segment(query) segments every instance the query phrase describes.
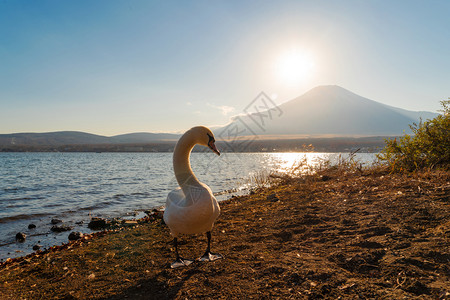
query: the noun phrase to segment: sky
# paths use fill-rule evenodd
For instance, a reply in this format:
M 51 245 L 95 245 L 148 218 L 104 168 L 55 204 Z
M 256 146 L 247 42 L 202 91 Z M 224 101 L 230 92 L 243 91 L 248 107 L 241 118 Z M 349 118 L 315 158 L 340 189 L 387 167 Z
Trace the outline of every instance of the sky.
M 0 0 L 0 133 L 70 131 L 80 131 L 109 136 L 133 132 L 182 132 L 196 125 L 225 125 L 233 115 L 241 114 L 247 105 L 261 92 L 267 93 L 278 104 L 291 100 L 320 85 L 339 85 L 361 96 L 389 105 L 416 111 L 422 110 L 436 112 L 440 107 L 439 101 L 450 97 L 450 1 L 423 0 L 311 1 L 146 1 L 102 0 L 52 1 Z

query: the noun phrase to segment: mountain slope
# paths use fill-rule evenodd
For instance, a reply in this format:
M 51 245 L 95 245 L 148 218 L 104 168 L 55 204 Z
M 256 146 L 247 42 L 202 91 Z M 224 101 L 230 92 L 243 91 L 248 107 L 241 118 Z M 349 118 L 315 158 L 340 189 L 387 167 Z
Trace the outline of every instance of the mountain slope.
M 281 105 L 271 111 L 250 114 L 236 118 L 229 125 L 216 130 L 221 136 L 227 135 L 226 131 L 234 127 L 240 127 L 242 135 L 250 134 L 278 136 L 283 135 L 334 136 L 349 136 L 400 135 L 409 130 L 408 125 L 418 121 L 421 112 L 415 112 L 405 110 L 388 106 L 355 94 L 339 86 L 319 86 L 309 91 L 303 95 Z M 438 114 L 422 112 L 426 119 Z

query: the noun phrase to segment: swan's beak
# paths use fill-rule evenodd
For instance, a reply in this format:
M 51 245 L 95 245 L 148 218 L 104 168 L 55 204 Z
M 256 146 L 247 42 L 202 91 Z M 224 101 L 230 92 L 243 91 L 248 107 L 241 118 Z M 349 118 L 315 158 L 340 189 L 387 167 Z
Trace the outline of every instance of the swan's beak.
M 218 155 L 220 156 L 220 152 L 219 151 L 216 147 L 214 142 L 212 141 L 208 143 L 209 148 Z

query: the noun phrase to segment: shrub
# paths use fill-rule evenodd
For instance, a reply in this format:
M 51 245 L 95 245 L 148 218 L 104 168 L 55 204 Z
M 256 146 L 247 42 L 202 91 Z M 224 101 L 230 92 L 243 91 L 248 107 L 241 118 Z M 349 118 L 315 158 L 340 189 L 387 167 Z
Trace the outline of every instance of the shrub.
M 393 172 L 409 171 L 413 171 L 426 168 L 434 169 L 435 168 L 450 169 L 450 100 L 441 101 L 443 114 L 433 119 L 419 124 L 413 123 L 410 127 L 413 132 L 412 135 L 405 134 L 403 137 L 385 140 L 386 144 L 385 148 L 377 155 L 380 160 L 386 162 Z

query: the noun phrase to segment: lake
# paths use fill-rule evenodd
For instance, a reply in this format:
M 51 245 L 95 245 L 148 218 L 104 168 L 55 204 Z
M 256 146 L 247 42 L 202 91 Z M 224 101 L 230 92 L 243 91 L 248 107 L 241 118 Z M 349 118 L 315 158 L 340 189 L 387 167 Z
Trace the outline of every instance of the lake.
M 62 219 L 66 225 L 74 226 L 73 231 L 93 232 L 86 227 L 91 217 L 97 216 L 107 218 L 145 216 L 142 211 L 164 205 L 167 193 L 177 187 L 172 165 L 172 153 L 0 153 L 0 261 L 10 257 L 22 256 L 32 252 L 33 245 L 40 244 L 44 248 L 67 242 L 69 232 L 55 233 L 50 231 L 52 218 Z M 191 154 L 191 165 L 199 180 L 209 185 L 219 200 L 227 199 L 233 195 L 247 192 L 258 183 L 259 179 L 272 172 L 285 172 L 298 162 L 303 161 L 310 165 L 316 164 L 321 160 L 335 160 L 349 155 L 336 153 L 223 153 L 220 157 L 208 152 Z M 356 154 L 356 159 L 368 165 L 375 160 L 375 154 Z M 15 241 L 15 234 L 23 231 L 27 236 L 26 242 L 20 243 Z M 28 229 L 28 224 L 36 224 L 36 229 Z

